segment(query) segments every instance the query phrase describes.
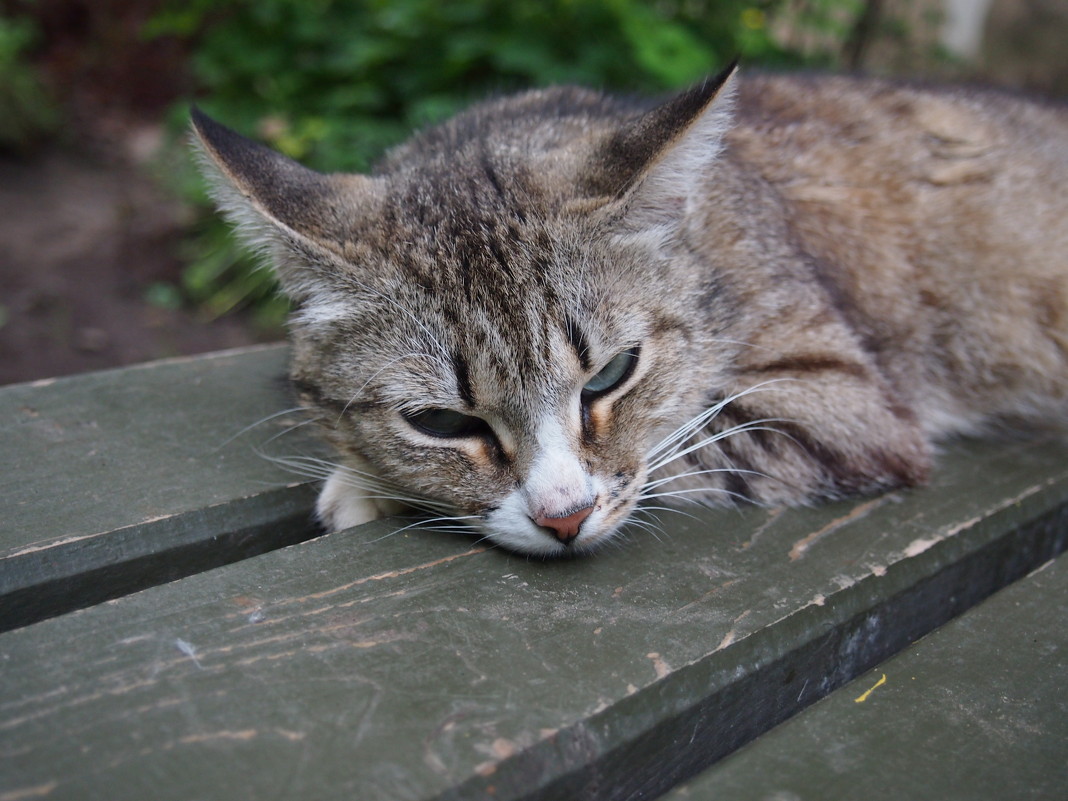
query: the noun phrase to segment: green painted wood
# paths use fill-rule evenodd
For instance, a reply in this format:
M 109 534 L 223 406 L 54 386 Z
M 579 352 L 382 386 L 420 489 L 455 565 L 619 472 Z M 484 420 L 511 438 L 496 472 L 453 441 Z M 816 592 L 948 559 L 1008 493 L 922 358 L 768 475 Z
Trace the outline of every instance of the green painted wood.
M 316 533 L 309 516 L 314 493 L 296 477 L 280 470 L 256 452 L 258 447 L 302 418 L 292 415 L 271 419 L 238 436 L 242 430 L 291 405 L 285 383 L 285 346 L 271 346 L 147 364 L 138 367 L 0 388 L 0 631 L 307 538 Z M 301 430 L 280 439 L 289 453 L 314 447 Z
M 0 798 L 115 799 L 422 799 L 615 799 L 655 797 L 852 679 L 1063 549 L 1068 538 L 1068 460 L 1063 443 L 964 443 L 948 451 L 932 488 L 817 509 L 713 511 L 663 517 L 658 537 L 635 531 L 625 546 L 585 559 L 544 563 L 485 549 L 467 537 L 410 529 L 389 520 L 301 543 L 0 635 Z
M 1068 797 L 1068 627 L 1068 557 L 1063 556 L 1002 591 L 893 658 L 762 737 L 667 796 L 665 801 L 760 800 L 833 801 L 837 799 L 971 801 L 978 799 L 1063 799 Z

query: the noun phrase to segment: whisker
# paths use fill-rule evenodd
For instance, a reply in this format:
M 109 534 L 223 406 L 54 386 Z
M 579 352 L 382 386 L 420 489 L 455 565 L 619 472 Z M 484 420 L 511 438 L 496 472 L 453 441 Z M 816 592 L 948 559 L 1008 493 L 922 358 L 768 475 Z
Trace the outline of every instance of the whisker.
M 448 516 L 425 519 L 419 519 L 374 539 L 365 541 L 361 544 L 374 544 L 395 536 L 413 528 L 425 528 L 429 530 L 449 533 L 454 532 L 470 532 L 476 530 L 468 524 L 452 526 L 445 526 L 431 525 L 437 523 L 459 522 L 479 518 L 476 514 L 467 516 Z
M 724 430 L 708 436 L 680 450 L 676 449 L 662 457 L 648 468 L 650 473 L 654 472 L 675 461 L 703 448 L 722 440 L 741 433 L 753 431 L 765 431 L 789 437 L 787 433 L 766 424 L 773 423 L 788 423 L 793 421 L 780 418 L 767 418 L 747 422 Z
M 217 446 L 214 452 L 218 451 L 251 430 L 270 421 L 283 416 L 296 413 L 308 413 L 308 410 L 303 407 L 294 407 L 273 413 L 244 427 Z M 318 418 L 312 418 L 313 420 Z
M 768 477 L 766 474 L 759 471 L 739 468 L 723 467 L 724 468 L 711 468 L 670 475 L 666 477 L 647 482 L 643 485 L 642 492 L 644 493 L 646 490 L 655 489 L 663 485 L 677 480 L 704 475 L 721 473 L 742 474 L 746 474 L 764 478 Z M 638 497 L 644 497 L 642 494 Z
M 628 526 L 639 529 L 649 534 L 659 542 L 663 542 L 660 535 L 665 533 L 662 528 L 653 524 L 651 521 L 642 520 L 631 518 L 628 522 Z
M 259 448 L 268 445 L 278 439 L 293 432 L 301 427 L 319 422 L 322 418 L 317 416 L 292 425 L 275 434 L 260 444 Z
M 644 499 L 671 497 L 694 502 L 699 502 L 687 496 L 692 494 L 711 493 L 721 496 L 728 496 L 746 503 L 751 503 L 752 499 L 740 493 L 728 490 L 724 488 L 711 487 L 695 488 L 675 490 L 661 493 L 656 493 L 641 497 Z
M 294 473 L 313 479 L 326 480 L 338 472 L 345 485 L 361 491 L 365 499 L 394 501 L 436 514 L 447 513 L 453 510 L 449 504 L 421 496 L 412 494 L 401 488 L 384 481 L 372 474 L 316 457 L 306 456 L 276 456 L 261 454 L 267 460 Z
M 751 394 L 768 391 L 770 387 L 780 383 L 796 381 L 798 379 L 780 378 L 762 382 L 725 398 L 700 413 L 666 436 L 648 451 L 647 457 L 651 462 L 664 452 L 677 447 L 678 443 L 686 440 L 692 433 L 701 428 L 730 404 Z
M 677 507 L 668 506 L 652 505 L 643 504 L 637 508 L 649 512 L 665 512 L 682 515 L 696 521 L 701 520 L 698 517 Z

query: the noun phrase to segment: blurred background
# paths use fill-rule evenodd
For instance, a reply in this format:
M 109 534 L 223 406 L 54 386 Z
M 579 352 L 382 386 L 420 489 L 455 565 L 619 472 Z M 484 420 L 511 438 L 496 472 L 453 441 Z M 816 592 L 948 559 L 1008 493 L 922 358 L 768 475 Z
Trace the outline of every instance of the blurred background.
M 283 338 L 285 305 L 274 293 L 270 276 L 238 249 L 211 210 L 185 148 L 188 108 L 194 101 L 218 119 L 320 170 L 365 170 L 390 144 L 488 94 L 562 82 L 651 94 L 689 84 L 740 55 L 746 68 L 833 70 L 993 84 L 1056 98 L 1068 97 L 1068 0 L 329 0 L 0 0 L 0 383 L 23 381 Z

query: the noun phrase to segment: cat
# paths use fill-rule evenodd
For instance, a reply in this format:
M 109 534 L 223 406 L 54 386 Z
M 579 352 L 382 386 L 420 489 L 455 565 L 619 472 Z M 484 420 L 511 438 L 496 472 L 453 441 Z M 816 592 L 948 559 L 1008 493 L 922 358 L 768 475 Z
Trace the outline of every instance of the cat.
M 611 540 L 639 506 L 666 496 L 795 505 L 919 485 L 928 477 L 936 440 L 1012 424 L 1058 426 L 1068 419 L 1068 110 L 987 91 L 912 86 L 843 76 L 740 75 L 735 66 L 659 104 L 566 86 L 485 101 L 391 150 L 371 175 L 316 173 L 192 110 L 195 137 L 217 201 L 247 241 L 267 254 L 291 301 L 292 380 L 339 455 L 325 470 L 316 512 L 328 530 L 340 530 L 411 505 L 519 553 L 547 556 L 587 552 Z

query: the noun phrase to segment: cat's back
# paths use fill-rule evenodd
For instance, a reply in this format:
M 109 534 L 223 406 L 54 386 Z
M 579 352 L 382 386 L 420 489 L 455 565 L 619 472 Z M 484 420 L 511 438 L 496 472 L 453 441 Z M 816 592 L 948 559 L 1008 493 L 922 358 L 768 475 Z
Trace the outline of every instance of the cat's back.
M 1042 398 L 1058 398 L 1051 414 L 1062 416 L 1068 396 L 1068 190 L 1068 107 L 981 89 L 925 86 L 844 77 L 756 76 L 740 82 L 735 126 L 729 135 L 728 157 L 744 171 L 758 174 L 781 202 L 774 214 L 784 217 L 792 239 L 835 291 L 867 342 L 899 385 L 913 385 L 917 406 L 947 409 L 968 420 L 970 398 L 984 398 L 984 408 L 1013 409 L 1024 386 L 1039 387 Z
M 1068 175 L 1068 105 L 1033 100 L 998 91 L 966 87 L 930 86 L 844 76 L 754 76 L 740 80 L 735 127 L 729 135 L 731 153 L 748 169 L 755 170 L 793 202 L 809 205 L 807 212 L 839 205 L 854 207 L 870 220 L 893 219 L 908 227 L 931 231 L 945 221 L 947 229 L 961 230 L 961 222 L 997 217 L 1020 230 L 1042 229 L 1047 238 L 1068 236 L 1061 212 L 1068 210 L 1068 194 L 1062 190 Z

